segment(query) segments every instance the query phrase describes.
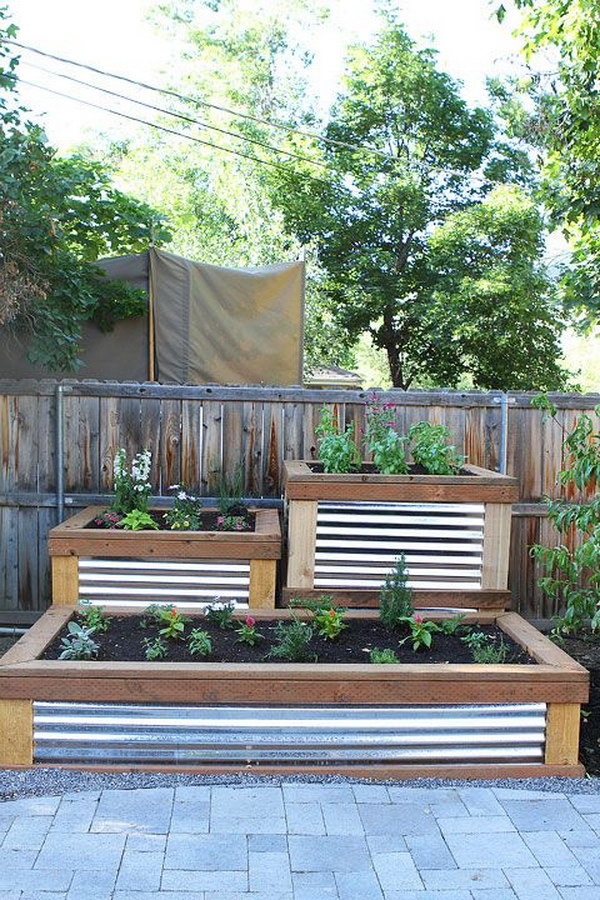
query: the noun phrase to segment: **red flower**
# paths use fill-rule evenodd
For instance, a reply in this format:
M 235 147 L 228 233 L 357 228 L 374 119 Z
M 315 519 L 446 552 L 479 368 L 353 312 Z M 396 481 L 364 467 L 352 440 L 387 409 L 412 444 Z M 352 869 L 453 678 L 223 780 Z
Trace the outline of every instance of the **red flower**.
M 423 618 L 420 615 L 416 614 L 414 616 L 414 621 L 418 623 L 422 623 L 423 622 Z
M 253 617 L 249 616 L 248 615 L 245 619 L 245 624 L 249 627 L 251 628 L 255 626 L 256 622 L 256 621 Z

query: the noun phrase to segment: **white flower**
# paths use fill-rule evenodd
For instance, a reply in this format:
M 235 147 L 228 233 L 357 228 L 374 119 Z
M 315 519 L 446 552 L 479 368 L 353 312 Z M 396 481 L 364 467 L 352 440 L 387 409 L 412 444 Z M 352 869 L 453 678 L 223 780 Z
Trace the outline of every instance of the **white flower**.
M 179 491 L 177 495 L 177 499 L 180 500 L 184 500 L 188 499 L 188 496 L 185 491 Z

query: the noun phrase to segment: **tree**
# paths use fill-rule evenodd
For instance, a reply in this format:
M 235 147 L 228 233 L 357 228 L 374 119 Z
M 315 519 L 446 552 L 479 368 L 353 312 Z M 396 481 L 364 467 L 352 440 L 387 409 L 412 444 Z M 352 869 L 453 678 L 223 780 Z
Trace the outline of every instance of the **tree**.
M 324 176 L 273 175 L 273 201 L 282 208 L 288 229 L 303 242 L 317 242 L 319 262 L 325 272 L 329 305 L 343 328 L 355 337 L 369 330 L 376 345 L 385 349 L 394 386 L 406 388 L 424 375 L 443 385 L 455 384 L 465 369 L 467 353 L 457 353 L 458 338 L 439 304 L 432 306 L 432 292 L 439 281 L 430 246 L 431 232 L 451 215 L 480 200 L 499 181 L 526 180 L 529 167 L 526 156 L 498 132 L 492 111 L 468 108 L 460 96 L 458 84 L 436 68 L 434 51 L 417 49 L 403 28 L 389 18 L 374 47 L 356 47 L 349 62 L 345 91 L 334 106 L 325 134 L 331 141 L 319 157 L 328 166 Z M 488 366 L 485 380 L 497 379 Z M 347 148 L 349 144 L 362 146 L 362 151 Z M 496 380 L 505 382 L 505 372 Z
M 524 13 L 519 30 L 523 43 L 524 56 L 531 67 L 523 87 L 536 104 L 528 123 L 529 133 L 539 148 L 544 200 L 552 214 L 554 224 L 561 227 L 573 250 L 572 266 L 567 270 L 563 283 L 564 295 L 568 304 L 583 316 L 583 324 L 591 324 L 600 317 L 600 0 L 511 0 Z M 505 4 L 496 7 L 498 16 L 502 21 L 506 12 Z
M 469 374 L 475 387 L 485 389 L 558 390 L 565 386 L 567 374 L 559 365 L 561 320 L 554 283 L 540 260 L 543 251 L 544 223 L 532 200 L 517 186 L 496 187 L 483 201 L 450 215 L 429 240 L 430 262 L 436 274 L 429 317 L 434 328 L 436 320 L 444 322 L 455 354 L 457 369 Z
M 152 208 L 113 188 L 108 169 L 79 155 L 57 158 L 42 129 L 24 118 L 25 112 L 18 104 L 16 89 L 17 59 L 1 38 L 16 36 L 16 27 L 7 23 L 6 9 L 0 9 L 0 244 L 0 325 L 24 332 L 29 338 L 29 356 L 32 361 L 65 370 L 77 368 L 82 322 L 94 318 L 102 328 L 111 328 L 116 318 L 139 314 L 143 309 L 141 293 L 120 282 L 107 282 L 99 268 L 89 264 L 101 256 L 140 251 L 168 236 L 160 217 Z

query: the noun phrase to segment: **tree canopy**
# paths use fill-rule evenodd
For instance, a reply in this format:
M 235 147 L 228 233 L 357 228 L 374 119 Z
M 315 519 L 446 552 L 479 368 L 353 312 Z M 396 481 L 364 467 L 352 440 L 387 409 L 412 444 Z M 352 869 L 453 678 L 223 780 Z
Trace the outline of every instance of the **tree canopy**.
M 89 264 L 101 256 L 137 252 L 168 237 L 161 216 L 149 206 L 113 188 L 109 169 L 97 162 L 78 155 L 58 158 L 41 128 L 27 120 L 25 112 L 18 104 L 16 75 L 18 60 L 2 37 L 14 37 L 18 30 L 8 22 L 6 10 L 0 8 L 0 326 L 15 329 L 29 338 L 29 355 L 32 360 L 62 370 L 74 370 L 79 362 L 79 340 L 83 321 L 93 319 L 103 328 L 110 328 L 117 318 L 140 314 L 143 309 L 141 293 L 120 282 L 107 282 L 99 268 Z

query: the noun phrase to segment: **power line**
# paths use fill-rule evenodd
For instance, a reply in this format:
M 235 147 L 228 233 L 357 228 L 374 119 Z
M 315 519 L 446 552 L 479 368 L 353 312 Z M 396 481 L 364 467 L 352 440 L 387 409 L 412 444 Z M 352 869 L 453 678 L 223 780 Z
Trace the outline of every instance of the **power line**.
M 178 112 L 154 105 L 146 102 L 68 75 L 54 71 L 43 66 L 39 66 L 25 61 L 24 65 L 32 68 L 118 98 L 170 116 L 195 125 L 257 145 L 265 149 L 284 154 L 292 158 L 305 162 L 323 169 L 327 169 L 326 165 L 299 154 L 286 150 L 242 134 L 218 127 Z
M 100 75 L 118 80 L 159 93 L 164 94 L 195 105 L 217 110 L 233 117 L 245 119 L 290 133 L 293 133 L 328 144 L 363 153 L 372 154 L 396 162 L 394 155 L 367 145 L 358 145 L 336 139 L 326 137 L 315 132 L 299 129 L 293 125 L 270 120 L 181 94 L 171 89 L 158 87 L 126 76 L 114 73 L 83 63 L 46 52 L 34 47 L 9 39 L 4 39 L 4 43 L 10 44 L 19 48 L 65 64 L 85 69 Z
M 123 112 L 109 107 L 103 106 L 46 86 L 37 84 L 21 78 L 17 76 L 13 76 L 18 82 L 82 104 L 132 121 L 137 122 L 167 133 L 231 154 L 290 173 L 290 169 L 283 164 L 268 160 L 222 146 L 196 137 Z M 305 172 L 294 172 L 301 177 L 325 183 L 323 179 Z

